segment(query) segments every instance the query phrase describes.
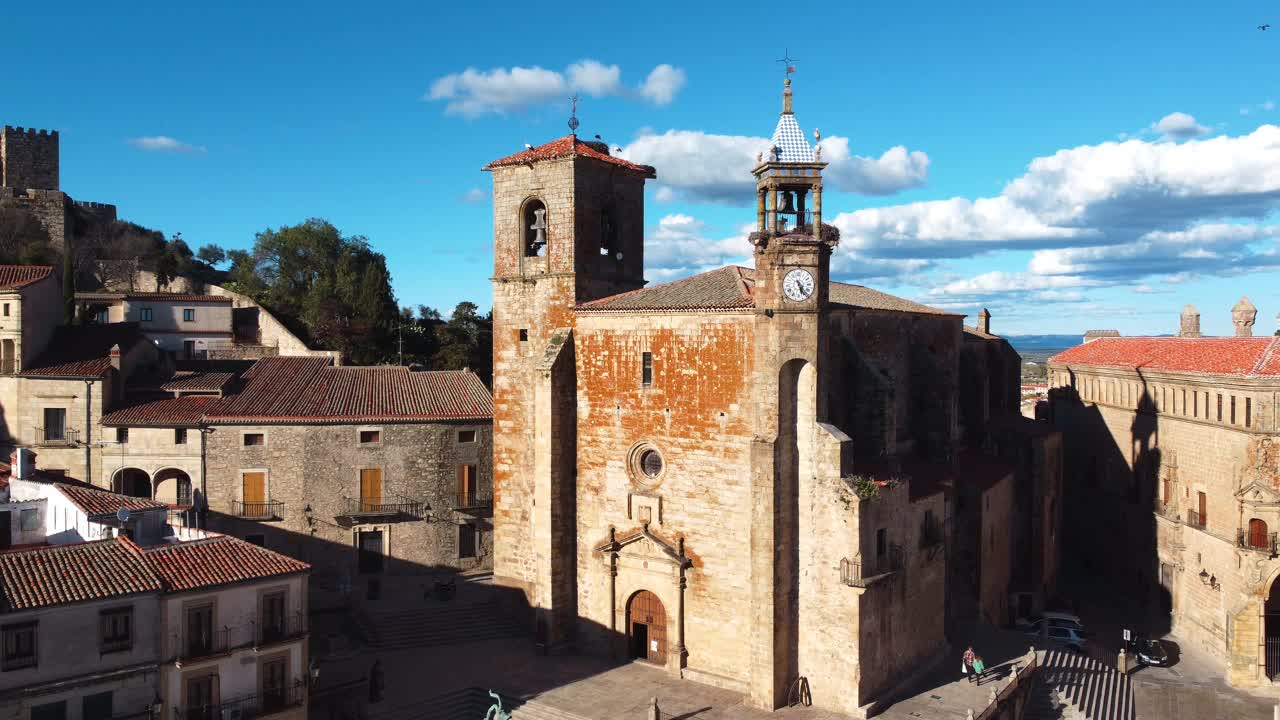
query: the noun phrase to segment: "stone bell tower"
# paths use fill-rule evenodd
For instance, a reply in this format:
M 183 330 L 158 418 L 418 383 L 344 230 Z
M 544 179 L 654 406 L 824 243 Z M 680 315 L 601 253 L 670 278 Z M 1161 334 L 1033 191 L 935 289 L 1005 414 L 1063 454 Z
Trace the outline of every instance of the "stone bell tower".
M 571 643 L 576 609 L 576 377 L 573 332 L 577 304 L 643 287 L 644 180 L 655 177 L 654 169 L 613 157 L 604 143 L 583 141 L 572 135 L 490 162 L 484 169 L 493 175 L 494 239 L 493 359 L 494 435 L 494 581 L 502 601 L 527 619 L 539 642 L 552 649 Z M 577 118 L 570 119 L 570 130 L 577 129 Z
M 783 107 L 769 149 L 758 157 L 753 173 L 757 181 L 757 230 L 750 235 L 755 263 L 755 348 L 753 385 L 757 412 L 751 466 L 751 626 L 756 629 L 751 649 L 749 699 L 757 707 L 773 709 L 785 703 L 788 687 L 814 665 L 805 648 L 816 647 L 823 629 L 812 626 L 813 613 L 804 609 L 820 595 L 810 573 L 801 573 L 801 558 L 812 552 L 815 533 L 801 531 L 812 522 L 800 499 L 813 496 L 820 419 L 825 417 L 820 387 L 826 348 L 825 310 L 828 300 L 830 256 L 836 240 L 833 230 L 822 226 L 822 162 L 820 148 L 811 148 L 793 115 L 791 78 L 784 82 Z

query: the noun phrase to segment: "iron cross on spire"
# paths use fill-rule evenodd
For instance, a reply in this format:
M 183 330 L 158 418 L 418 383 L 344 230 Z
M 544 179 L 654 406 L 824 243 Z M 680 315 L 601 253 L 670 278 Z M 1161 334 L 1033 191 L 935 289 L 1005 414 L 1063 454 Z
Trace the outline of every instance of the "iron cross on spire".
M 570 97 L 571 107 L 571 116 L 568 122 L 568 125 L 572 133 L 576 134 L 576 131 L 580 124 L 576 116 L 576 109 L 579 99 L 579 95 L 575 94 Z
M 789 56 L 789 49 L 784 49 L 784 57 L 775 62 L 783 63 L 785 68 L 785 74 L 789 75 L 795 72 L 795 68 L 793 64 L 799 58 L 793 58 Z

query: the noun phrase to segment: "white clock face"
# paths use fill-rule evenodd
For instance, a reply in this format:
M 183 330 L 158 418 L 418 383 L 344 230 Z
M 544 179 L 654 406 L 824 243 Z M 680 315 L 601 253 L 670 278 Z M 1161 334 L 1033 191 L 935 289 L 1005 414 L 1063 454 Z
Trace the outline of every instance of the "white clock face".
M 783 283 L 783 292 L 788 299 L 799 302 L 807 299 L 812 295 L 815 285 L 812 275 L 804 269 L 793 269 L 784 276 Z

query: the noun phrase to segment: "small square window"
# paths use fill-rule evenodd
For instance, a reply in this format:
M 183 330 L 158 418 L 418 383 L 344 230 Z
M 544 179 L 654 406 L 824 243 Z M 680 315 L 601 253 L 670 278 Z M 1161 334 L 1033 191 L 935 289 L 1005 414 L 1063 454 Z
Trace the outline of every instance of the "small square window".
M 40 529 L 40 519 L 39 510 L 32 508 L 20 510 L 20 530 L 26 532 L 35 531 Z
M 363 445 L 380 444 L 381 440 L 381 435 L 380 430 L 359 430 L 359 442 Z
M 243 446 L 261 446 L 265 445 L 265 435 L 262 433 L 245 433 L 243 436 Z
M 116 429 L 116 441 L 122 444 L 127 443 L 129 439 L 129 429 L 122 427 Z
M 459 532 L 458 557 L 461 559 L 477 558 L 477 550 L 479 533 L 475 525 L 471 524 L 463 524 L 458 526 Z
M 107 609 L 100 613 L 100 653 L 106 653 L 131 650 L 133 638 L 133 607 Z
M 31 622 L 20 624 L 10 625 L 0 628 L 0 633 L 3 637 L 2 654 L 0 661 L 2 668 L 6 671 L 29 667 L 35 667 L 37 663 L 37 623 Z
M 174 430 L 174 443 L 177 445 L 185 445 L 187 442 L 187 429 L 183 428 L 179 428 Z
M 195 309 L 183 309 L 183 320 L 186 322 L 191 322 L 195 321 Z
M 145 307 L 140 309 L 140 320 L 144 322 L 151 321 L 153 320 L 153 309 Z
M 518 329 L 518 340 L 521 342 L 528 342 L 528 329 Z
M 476 430 L 460 430 L 457 434 L 457 442 L 461 444 L 468 444 L 476 442 Z
M 653 382 L 653 362 L 652 353 L 645 351 L 642 355 L 642 386 L 651 386 Z

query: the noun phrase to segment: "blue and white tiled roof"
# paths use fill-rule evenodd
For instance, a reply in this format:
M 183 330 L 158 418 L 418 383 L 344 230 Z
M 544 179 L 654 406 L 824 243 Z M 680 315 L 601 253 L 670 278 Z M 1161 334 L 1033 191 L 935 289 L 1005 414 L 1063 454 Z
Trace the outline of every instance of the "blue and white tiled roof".
M 788 112 L 781 115 L 772 138 L 767 160 L 778 162 L 814 162 L 812 149 L 795 119 L 794 115 Z M 780 150 L 780 154 L 775 153 L 773 148 Z

